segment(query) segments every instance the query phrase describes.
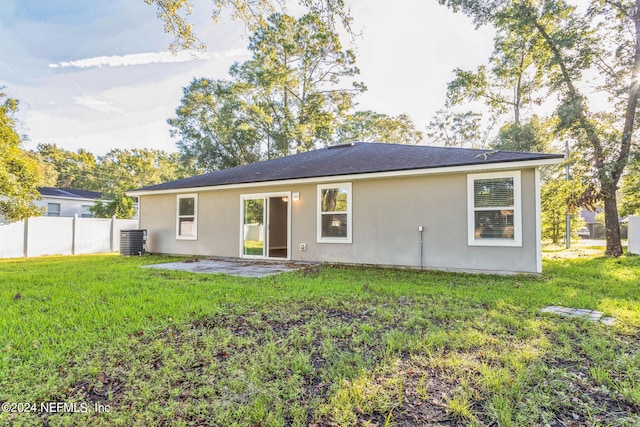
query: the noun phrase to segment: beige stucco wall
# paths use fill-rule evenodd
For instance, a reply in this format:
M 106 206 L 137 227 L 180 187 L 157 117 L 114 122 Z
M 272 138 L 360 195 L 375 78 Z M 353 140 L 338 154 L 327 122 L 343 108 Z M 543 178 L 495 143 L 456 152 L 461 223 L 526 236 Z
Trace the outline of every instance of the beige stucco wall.
M 146 195 L 140 198 L 140 227 L 148 230 L 148 248 L 153 253 L 208 255 L 238 257 L 240 253 L 240 195 L 286 191 L 299 192 L 301 201 L 291 203 L 291 260 L 301 260 L 391 265 L 420 267 L 420 251 L 418 226 L 424 226 L 423 263 L 424 268 L 510 272 L 536 272 L 538 268 L 535 201 L 535 169 L 524 169 L 521 176 L 523 237 L 521 247 L 481 247 L 468 245 L 467 216 L 467 174 L 463 173 L 393 178 L 352 180 L 353 213 L 353 238 L 351 244 L 331 243 L 317 243 L 317 183 L 253 188 L 202 191 L 198 193 L 198 240 L 176 240 L 176 194 Z M 306 243 L 307 251 L 299 251 L 300 243 Z

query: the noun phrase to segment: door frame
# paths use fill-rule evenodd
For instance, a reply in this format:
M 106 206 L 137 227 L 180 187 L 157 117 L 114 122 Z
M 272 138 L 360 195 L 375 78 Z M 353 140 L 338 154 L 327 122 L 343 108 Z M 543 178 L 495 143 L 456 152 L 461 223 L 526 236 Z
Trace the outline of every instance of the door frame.
M 239 257 L 247 259 L 289 260 L 291 259 L 291 234 L 292 229 L 291 224 L 291 208 L 292 200 L 291 191 L 282 191 L 278 192 L 254 193 L 240 195 L 240 210 Z M 254 255 L 244 255 L 244 202 L 251 199 L 265 199 L 264 210 L 265 221 L 263 234 L 264 244 L 264 256 Z M 269 199 L 273 197 L 288 197 L 287 208 L 287 254 L 286 258 L 278 257 L 269 257 L 269 225 L 270 220 L 269 215 Z

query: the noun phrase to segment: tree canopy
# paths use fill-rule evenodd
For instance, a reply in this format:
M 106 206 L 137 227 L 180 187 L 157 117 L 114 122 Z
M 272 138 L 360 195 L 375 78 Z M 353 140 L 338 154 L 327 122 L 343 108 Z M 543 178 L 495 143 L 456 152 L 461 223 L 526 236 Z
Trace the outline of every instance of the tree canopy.
M 183 97 L 174 117 L 167 121 L 172 126 L 171 135 L 179 139 L 177 145 L 183 162 L 197 164 L 200 170 L 217 170 L 257 161 L 260 157 L 260 147 L 262 136 L 259 130 L 250 124 L 240 88 L 228 81 L 201 78 L 193 80 L 189 86 L 183 89 Z
M 41 197 L 37 189 L 40 182 L 39 166 L 37 161 L 21 148 L 22 139 L 16 130 L 16 124 L 13 116 L 18 108 L 18 101 L 0 93 L 0 214 L 10 220 L 20 220 L 42 213 L 33 202 Z
M 482 148 L 486 147 L 491 127 L 487 129 L 482 129 L 482 114 L 471 111 L 455 111 L 448 108 L 444 108 L 437 111 L 427 127 L 427 135 L 431 141 L 442 144 L 448 147 L 459 147 Z
M 491 24 L 496 28 L 495 49 L 494 58 L 522 59 L 523 74 L 518 73 L 518 62 L 508 61 L 511 71 L 505 74 L 493 69 L 493 79 L 512 85 L 522 75 L 528 83 L 516 87 L 524 90 L 519 100 L 535 100 L 534 93 L 538 90 L 547 102 L 555 102 L 554 119 L 556 135 L 572 140 L 573 150 L 579 150 L 584 161 L 578 164 L 578 173 L 589 181 L 581 198 L 583 202 L 604 201 L 606 224 L 607 255 L 618 256 L 622 254 L 616 195 L 618 184 L 624 172 L 636 133 L 635 121 L 640 83 L 640 0 L 615 2 L 593 0 L 588 8 L 580 8 L 563 0 L 531 0 L 515 2 L 504 0 L 440 0 L 446 6 L 469 15 L 477 25 Z M 609 105 L 604 109 L 598 109 L 589 95 L 595 91 L 608 95 Z M 480 94 L 495 93 L 491 85 L 485 85 L 477 72 L 470 77 L 474 88 L 483 88 Z M 595 74 L 601 78 L 587 84 L 586 76 Z M 462 85 L 467 96 L 476 93 L 466 91 L 467 86 Z
M 337 126 L 334 141 L 338 143 L 355 142 L 359 141 L 364 142 L 375 142 L 417 144 L 423 139 L 423 133 L 417 129 L 410 117 L 406 114 L 401 114 L 397 116 L 390 116 L 386 114 L 374 112 L 370 110 L 358 111 L 345 116 Z
M 631 161 L 627 172 L 622 179 L 621 194 L 621 216 L 636 215 L 640 215 L 640 159 L 636 155 Z
M 100 191 L 101 186 L 97 174 L 97 161 L 95 156 L 86 150 L 80 149 L 75 152 L 70 151 L 60 148 L 56 144 L 40 143 L 36 148 L 34 153 L 39 160 L 50 167 L 55 171 L 54 178 L 55 182 L 50 182 L 51 186 L 62 188 L 79 189 L 93 191 Z
M 39 144 L 34 152 L 29 153 L 38 160 L 41 168 L 49 175 L 47 186 L 103 192 L 103 200 L 93 207 L 92 212 L 99 217 L 110 217 L 114 215 L 120 218 L 127 218 L 135 214 L 133 200 L 125 195 L 126 191 L 133 189 L 190 176 L 196 171 L 180 161 L 178 153 L 168 153 L 162 150 L 148 149 L 113 149 L 102 156 L 96 156 L 86 150 L 69 151 L 61 148 L 54 144 Z
M 360 73 L 355 64 L 355 54 L 350 49 L 343 49 L 337 33 L 315 14 L 307 14 L 298 19 L 288 15 L 274 14 L 250 37 L 249 49 L 253 58 L 241 64 L 236 63 L 229 72 L 236 84 L 246 91 L 250 114 L 253 122 L 272 142 L 269 148 L 270 152 L 278 156 L 305 151 L 330 142 L 334 125 L 341 116 L 352 107 L 354 97 L 365 90 L 364 84 L 351 80 Z
M 199 39 L 189 19 L 193 9 L 190 0 L 143 0 L 148 4 L 156 7 L 157 15 L 164 23 L 164 32 L 173 35 L 174 40 L 169 47 L 173 50 L 182 49 L 186 50 L 195 49 L 202 50 L 206 48 L 205 43 Z M 264 25 L 266 18 L 277 12 L 285 12 L 285 1 L 281 0 L 211 0 L 212 8 L 212 20 L 217 23 L 226 11 L 232 19 L 242 21 L 250 32 L 254 32 Z M 353 35 L 350 12 L 343 0 L 299 0 L 298 4 L 306 9 L 308 13 L 315 15 L 324 25 L 333 30 L 340 26 Z
M 314 14 L 307 14 L 298 19 L 284 14 L 273 14 L 251 35 L 249 47 L 253 57 L 242 63 L 236 63 L 230 68 L 228 80 L 195 79 L 186 87 L 175 117 L 168 119 L 183 161 L 196 164 L 201 171 L 212 171 L 254 162 L 266 158 L 283 156 L 349 140 L 412 143 L 420 142 L 422 135 L 405 113 L 394 117 L 370 111 L 352 112 L 355 97 L 365 90 L 365 86 L 355 79 L 359 72 L 355 64 L 355 55 L 351 50 L 343 48 L 336 32 L 324 21 Z

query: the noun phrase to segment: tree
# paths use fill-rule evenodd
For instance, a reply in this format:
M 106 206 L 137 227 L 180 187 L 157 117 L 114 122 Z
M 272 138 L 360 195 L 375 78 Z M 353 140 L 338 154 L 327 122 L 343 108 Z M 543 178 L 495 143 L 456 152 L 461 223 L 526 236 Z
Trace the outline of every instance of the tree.
M 366 89 L 363 84 L 353 81 L 350 88 L 340 87 L 341 80 L 350 79 L 359 74 L 353 51 L 343 49 L 337 33 L 315 14 L 307 14 L 298 19 L 282 14 L 273 14 L 250 38 L 249 48 L 253 58 L 242 64 L 235 64 L 229 71 L 235 82 L 246 90 L 248 95 L 249 112 L 255 127 L 266 134 L 269 142 L 269 155 L 282 156 L 295 152 L 306 151 L 329 143 L 334 130 L 334 123 L 353 106 L 353 97 Z
M 547 152 L 551 149 L 551 145 L 554 135 L 551 122 L 535 115 L 524 124 L 508 123 L 501 127 L 496 138 L 490 144 L 491 148 L 498 150 L 522 151 L 531 152 Z
M 197 164 L 199 171 L 212 171 L 242 165 L 260 160 L 260 148 L 263 138 L 262 133 L 249 122 L 246 104 L 241 98 L 243 94 L 240 87 L 230 82 L 201 78 L 194 79 L 188 87 L 184 88 L 181 104 L 176 111 L 176 117 L 169 119 L 168 123 L 172 126 L 171 135 L 179 139 L 177 143 L 182 162 Z
M 39 168 L 47 173 L 49 186 L 82 190 L 98 191 L 103 193 L 103 197 L 91 210 L 97 217 L 110 217 L 115 215 L 119 218 L 131 218 L 135 212 L 133 199 L 125 195 L 125 191 L 185 177 L 195 174 L 194 169 L 181 163 L 178 153 L 169 154 L 162 150 L 148 149 L 114 149 L 99 157 L 85 150 L 74 152 L 62 149 L 53 144 L 39 144 L 35 152 L 30 153 L 39 163 Z
M 486 147 L 492 130 L 497 124 L 501 128 L 495 140 L 490 145 L 496 149 L 523 151 L 537 151 L 542 136 L 535 133 L 540 130 L 538 118 L 533 117 L 534 122 L 522 122 L 522 110 L 531 104 L 541 102 L 535 96 L 541 85 L 541 76 L 533 67 L 534 57 L 537 52 L 535 42 L 516 32 L 506 30 L 497 33 L 495 40 L 495 49 L 489 60 L 489 66 L 482 65 L 475 71 L 469 71 L 458 68 L 454 70 L 455 77 L 447 86 L 445 109 L 438 111 L 428 127 L 432 138 L 449 146 L 459 146 Z M 486 110 L 484 114 L 471 111 L 461 112 L 455 109 L 461 106 L 478 105 Z M 489 118 L 483 127 L 482 121 L 483 116 Z
M 120 219 L 128 219 L 133 217 L 135 213 L 134 200 L 130 197 L 126 196 L 122 191 L 115 191 L 109 195 L 103 196 L 102 200 L 96 201 L 90 208 L 90 210 L 95 217 L 100 218 L 110 218 L 114 216 Z
M 188 18 L 192 11 L 191 3 L 187 0 L 144 0 L 147 4 L 156 6 L 157 15 L 165 24 L 164 31 L 173 35 L 174 39 L 170 46 L 171 50 L 184 49 L 197 49 L 202 50 L 206 48 L 205 44 L 197 37 Z M 224 11 L 228 11 L 232 19 L 242 21 L 250 31 L 255 31 L 266 22 L 264 17 L 284 8 L 284 3 L 280 0 L 212 0 L 213 9 L 212 18 L 214 22 L 218 21 Z M 308 13 L 314 14 L 322 20 L 324 24 L 334 31 L 338 22 L 349 33 L 353 35 L 350 12 L 346 7 L 343 0 L 298 0 L 299 4 L 307 9 Z
M 368 110 L 366 111 L 358 111 L 345 117 L 337 127 L 335 139 L 337 143 L 343 143 L 355 141 L 368 142 L 402 143 L 405 144 L 418 144 L 423 138 L 423 133 L 417 130 L 414 123 L 408 115 L 402 114 L 394 117 Z
M 41 198 L 37 188 L 40 182 L 38 163 L 21 148 L 22 139 L 15 129 L 16 125 L 13 115 L 18 110 L 18 101 L 7 97 L 4 93 L 0 93 L 0 214 L 11 221 L 20 220 L 41 214 L 41 210 L 35 206 L 34 200 Z
M 109 195 L 122 193 L 126 191 L 151 185 L 174 180 L 191 175 L 192 171 L 183 167 L 179 161 L 179 155 L 175 153 L 168 153 L 162 150 L 144 148 L 140 149 L 112 149 L 103 156 L 99 156 L 96 171 L 99 183 L 99 189 Z
M 143 149 L 113 149 L 98 158 L 96 173 L 99 182 L 98 187 L 103 193 L 103 198 L 92 206 L 91 211 L 95 216 L 109 218 L 115 215 L 118 218 L 131 218 L 135 214 L 134 199 L 125 195 L 126 191 L 146 186 L 179 179 L 192 174 L 190 169 L 185 169 L 179 161 L 178 153 L 169 154 L 162 150 L 142 148 Z
M 541 74 L 533 68 L 534 59 L 539 50 L 535 40 L 522 33 L 511 28 L 506 28 L 497 33 L 494 42 L 495 49 L 489 60 L 490 67 L 480 66 L 475 72 L 458 69 L 454 69 L 455 79 L 448 84 L 447 91 L 447 106 L 451 107 L 465 103 L 480 101 L 488 108 L 491 115 L 496 119 L 511 112 L 512 118 L 511 123 L 516 126 L 521 126 L 521 117 L 523 108 L 533 102 L 541 102 L 534 99 L 536 92 L 541 86 Z
M 481 126 L 482 115 L 472 111 L 460 112 L 445 108 L 437 111 L 427 127 L 427 136 L 431 141 L 442 144 L 449 147 L 459 147 L 482 148 L 486 146 L 490 128 L 484 131 Z
M 40 187 L 56 187 L 59 175 L 57 171 L 53 165 L 44 161 L 41 156 L 37 152 L 30 151 L 26 153 L 37 163 L 38 174 L 40 178 Z
M 541 188 L 541 213 L 542 235 L 543 239 L 549 239 L 555 244 L 559 243 L 566 235 L 566 215 L 570 214 L 570 234 L 572 238 L 577 238 L 577 231 L 586 225 L 580 214 L 579 203 L 578 204 L 582 189 L 582 181 L 578 180 L 570 180 L 568 181 L 563 178 L 554 178 L 546 181 Z
M 640 0 L 616 2 L 593 0 L 589 9 L 583 12 L 561 0 L 511 2 L 507 0 L 440 0 L 455 11 L 462 11 L 472 17 L 477 25 L 492 23 L 501 35 L 517 34 L 535 47 L 535 54 L 532 58 L 537 72 L 542 78 L 540 82 L 549 93 L 557 96 L 556 116 L 558 120 L 558 132 L 570 135 L 577 141 L 576 146 L 590 162 L 590 185 L 583 196 L 584 200 L 595 197 L 604 201 L 606 228 L 606 255 L 617 256 L 622 254 L 616 195 L 617 186 L 626 166 L 634 133 L 640 83 Z M 610 95 L 609 114 L 591 110 L 589 100 L 582 92 L 584 73 L 594 69 L 603 77 L 596 89 Z
M 44 143 L 38 145 L 34 154 L 38 159 L 48 165 L 52 166 L 56 173 L 56 178 L 55 182 L 52 186 L 59 188 L 65 188 L 95 191 L 101 191 L 101 186 L 97 177 L 97 162 L 95 156 L 86 150 L 80 149 L 75 152 L 70 151 L 60 148 L 55 144 L 48 144 Z
M 179 162 L 179 157 L 177 153 L 169 154 L 162 150 L 148 149 L 114 149 L 99 157 L 83 149 L 74 152 L 62 149 L 53 144 L 39 144 L 35 152 L 29 153 L 42 163 L 41 167 L 46 173 L 51 186 L 82 190 L 98 191 L 108 193 L 120 191 L 124 192 L 128 190 L 181 178 L 193 174 L 193 169 L 186 167 Z
M 179 138 L 178 147 L 183 161 L 195 162 L 205 172 L 246 164 L 267 158 L 287 155 L 330 144 L 338 124 L 353 105 L 353 97 L 365 89 L 361 83 L 351 81 L 351 87 L 340 87 L 343 79 L 352 79 L 359 71 L 355 66 L 355 56 L 351 50 L 343 50 L 337 34 L 315 15 L 306 15 L 298 19 L 283 14 L 273 14 L 250 38 L 251 59 L 241 64 L 236 62 L 230 69 L 231 81 L 198 78 L 187 87 L 175 117 L 168 120 L 174 137 Z M 409 124 L 405 119 L 402 126 Z
M 636 158 L 637 159 L 632 160 L 629 166 L 627 174 L 622 178 L 621 195 L 621 208 L 620 213 L 623 218 L 630 215 L 640 215 L 640 160 Z

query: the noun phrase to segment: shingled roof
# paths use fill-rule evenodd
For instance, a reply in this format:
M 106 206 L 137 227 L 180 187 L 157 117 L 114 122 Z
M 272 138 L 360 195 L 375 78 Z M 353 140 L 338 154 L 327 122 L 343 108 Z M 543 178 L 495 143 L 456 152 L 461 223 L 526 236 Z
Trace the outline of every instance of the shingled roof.
M 431 146 L 372 143 L 358 142 L 310 151 L 298 154 L 250 164 L 141 188 L 133 191 L 140 192 L 255 183 L 286 180 L 384 172 L 404 171 L 461 166 L 484 165 L 500 163 L 542 160 L 548 160 L 552 163 L 564 156 L 553 154 L 486 150 Z
M 60 188 L 46 187 L 38 187 L 38 191 L 42 196 L 57 197 L 65 198 L 84 199 L 98 199 L 102 197 L 103 193 L 91 191 L 71 189 Z

